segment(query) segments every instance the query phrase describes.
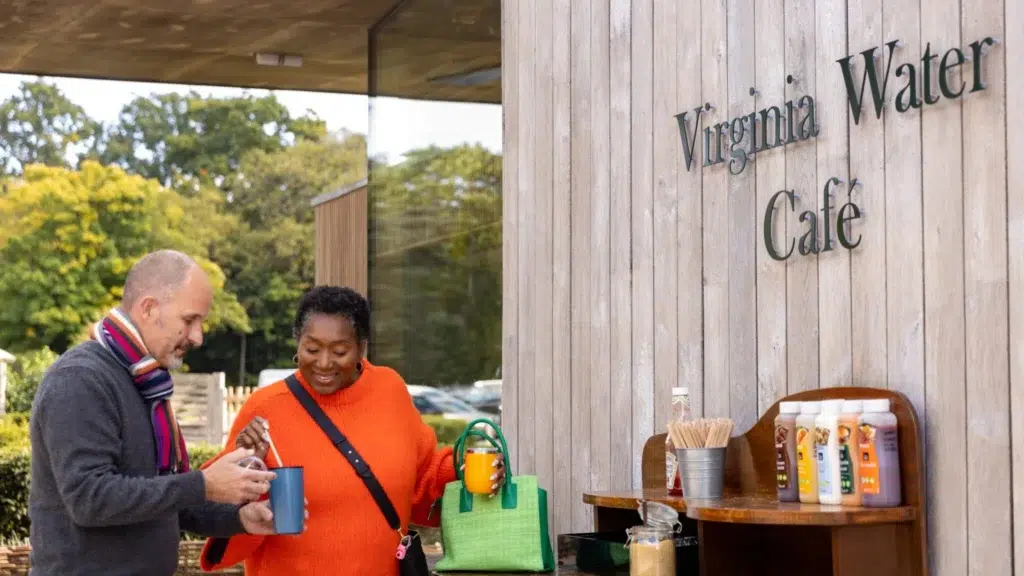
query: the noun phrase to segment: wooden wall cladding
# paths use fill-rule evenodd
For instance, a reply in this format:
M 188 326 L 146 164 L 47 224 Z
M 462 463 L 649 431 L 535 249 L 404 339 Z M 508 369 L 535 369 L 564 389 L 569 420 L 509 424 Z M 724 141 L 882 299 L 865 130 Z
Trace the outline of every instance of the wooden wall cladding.
M 852 385 L 894 389 L 911 399 L 924 429 L 931 573 L 946 576 L 1024 573 L 1024 463 L 1024 394 L 1024 113 L 1008 103 L 1024 101 L 1024 74 L 1007 63 L 1024 61 L 1024 0 L 597 0 L 590 2 L 507 0 L 503 3 L 503 100 L 505 110 L 504 423 L 518 471 L 537 473 L 553 499 L 554 532 L 589 529 L 591 513 L 581 500 L 582 491 L 641 488 L 640 459 L 645 440 L 664 429 L 672 386 L 689 386 L 695 415 L 732 417 L 740 434 L 782 396 L 809 389 Z M 758 152 L 742 171 L 730 170 L 729 161 L 704 167 L 703 130 L 726 121 L 807 96 L 814 98 L 817 137 Z M 870 97 L 854 120 L 839 59 L 852 55 L 857 93 L 865 70 L 861 51 L 876 47 L 881 78 L 895 39 L 884 109 L 876 116 Z M 809 229 L 802 212 L 817 213 L 818 249 L 824 248 L 824 210 L 828 202 L 832 250 L 773 260 L 764 245 L 765 209 L 780 189 L 795 192 L 792 208 L 784 196 L 769 221 L 773 240 L 783 251 Z M 937 84 L 942 57 L 954 47 L 971 57 L 973 41 L 997 39 L 979 58 L 984 90 L 973 91 L 976 57 L 947 72 L 950 89 L 966 84 L 960 97 L 947 98 Z M 688 170 L 676 116 L 703 104 L 692 169 Z M 928 103 L 901 112 L 896 101 L 914 64 L 916 99 L 926 98 L 921 57 L 930 53 Z M 848 232 L 861 243 L 849 251 L 837 242 L 835 218 L 848 201 L 862 212 Z

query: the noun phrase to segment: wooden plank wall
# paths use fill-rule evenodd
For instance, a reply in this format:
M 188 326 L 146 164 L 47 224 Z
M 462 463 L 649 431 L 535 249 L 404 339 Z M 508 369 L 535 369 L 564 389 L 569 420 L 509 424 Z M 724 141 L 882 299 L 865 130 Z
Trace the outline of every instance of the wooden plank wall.
M 368 287 L 368 268 L 367 187 L 363 186 L 340 196 L 314 206 L 316 239 L 315 280 L 316 284 L 331 284 L 348 286 L 366 295 Z
M 689 386 L 695 414 L 732 417 L 742 432 L 779 397 L 809 388 L 857 384 L 898 389 L 912 398 L 926 435 L 932 574 L 986 576 L 1024 571 L 1024 158 L 1024 69 L 1024 0 L 551 0 L 505 0 L 503 13 L 504 179 L 504 421 L 518 471 L 537 474 L 551 495 L 555 534 L 590 527 L 590 511 L 580 500 L 584 490 L 640 486 L 639 457 L 644 440 L 664 427 L 671 386 Z M 686 169 L 675 115 L 710 102 L 699 129 L 807 94 L 814 96 L 819 137 L 762 153 L 738 176 L 723 165 L 702 168 L 702 144 L 695 145 L 694 170 Z M 772 194 L 785 188 L 797 194 L 795 214 L 784 205 L 773 217 L 777 240 L 799 238 L 806 228 L 796 214 L 824 209 L 823 186 L 833 176 L 841 180 L 829 201 L 832 215 L 850 199 L 864 211 L 851 230 L 860 246 L 775 261 L 764 250 L 763 213 Z M 922 52 L 932 50 L 931 95 L 939 94 L 936 78 L 942 54 L 988 36 L 999 39 L 981 58 L 985 90 L 973 92 L 973 60 L 949 73 L 951 87 L 966 82 L 964 95 L 897 114 L 894 100 L 908 77 L 895 70 L 910 61 L 920 78 Z M 859 123 L 850 115 L 839 59 L 898 39 L 881 117 L 866 102 Z M 883 74 L 888 50 L 875 64 Z

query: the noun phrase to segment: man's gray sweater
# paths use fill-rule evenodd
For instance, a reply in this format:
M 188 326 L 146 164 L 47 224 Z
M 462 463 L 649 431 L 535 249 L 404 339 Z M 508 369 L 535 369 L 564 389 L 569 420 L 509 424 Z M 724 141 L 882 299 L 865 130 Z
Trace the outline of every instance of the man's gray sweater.
M 32 462 L 29 504 L 32 576 L 117 575 L 172 575 L 177 567 L 180 529 L 214 537 L 243 533 L 236 506 L 206 503 L 203 474 L 199 471 L 163 476 L 156 475 L 155 443 L 150 414 L 128 371 L 98 343 L 89 341 L 68 351 L 48 370 L 36 394 L 31 419 Z

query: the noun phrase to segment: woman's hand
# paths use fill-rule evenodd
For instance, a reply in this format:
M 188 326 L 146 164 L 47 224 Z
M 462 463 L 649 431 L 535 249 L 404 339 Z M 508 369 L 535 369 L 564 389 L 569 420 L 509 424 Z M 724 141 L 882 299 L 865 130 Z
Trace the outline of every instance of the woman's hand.
M 254 450 L 256 456 L 265 462 L 269 446 L 266 440 L 267 436 L 266 430 L 270 427 L 264 418 L 258 416 L 253 418 L 239 434 L 236 439 L 236 447 L 246 448 Z
M 273 519 L 273 514 L 268 501 L 259 501 L 257 502 L 251 502 L 241 507 L 239 511 L 239 517 L 244 530 L 249 534 L 260 535 L 268 535 L 275 534 Z M 303 531 L 307 530 L 307 522 L 309 517 L 308 508 L 308 500 L 304 498 L 304 520 Z
M 503 454 L 498 453 L 496 456 L 492 464 L 496 471 L 489 477 L 492 482 L 491 491 L 489 497 L 492 498 L 498 493 L 505 482 L 505 466 Z M 465 462 L 460 467 L 461 472 L 465 472 Z

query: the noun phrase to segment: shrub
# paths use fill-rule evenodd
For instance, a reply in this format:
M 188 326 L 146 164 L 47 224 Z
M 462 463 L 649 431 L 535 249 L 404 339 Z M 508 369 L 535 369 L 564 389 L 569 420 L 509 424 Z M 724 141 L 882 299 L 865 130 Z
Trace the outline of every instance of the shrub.
M 29 497 L 30 463 L 30 453 L 26 448 L 0 448 L 0 542 L 20 542 L 27 539 L 29 535 L 28 501 Z
M 30 446 L 28 422 L 28 415 L 21 413 L 12 413 L 0 417 L 0 450 L 7 449 L 21 449 L 28 450 Z
M 453 446 L 465 428 L 468 422 L 462 420 L 446 419 L 444 417 L 435 415 L 422 415 L 423 421 L 434 429 L 437 439 L 437 443 L 439 447 L 444 447 Z
M 8 374 L 7 400 L 6 411 L 11 412 L 30 412 L 36 391 L 46 371 L 57 359 L 58 355 L 46 347 L 18 355 Z
M 222 451 L 222 447 L 207 443 L 195 444 L 187 446 L 189 463 L 192 470 L 199 470 L 203 464 L 213 458 Z

